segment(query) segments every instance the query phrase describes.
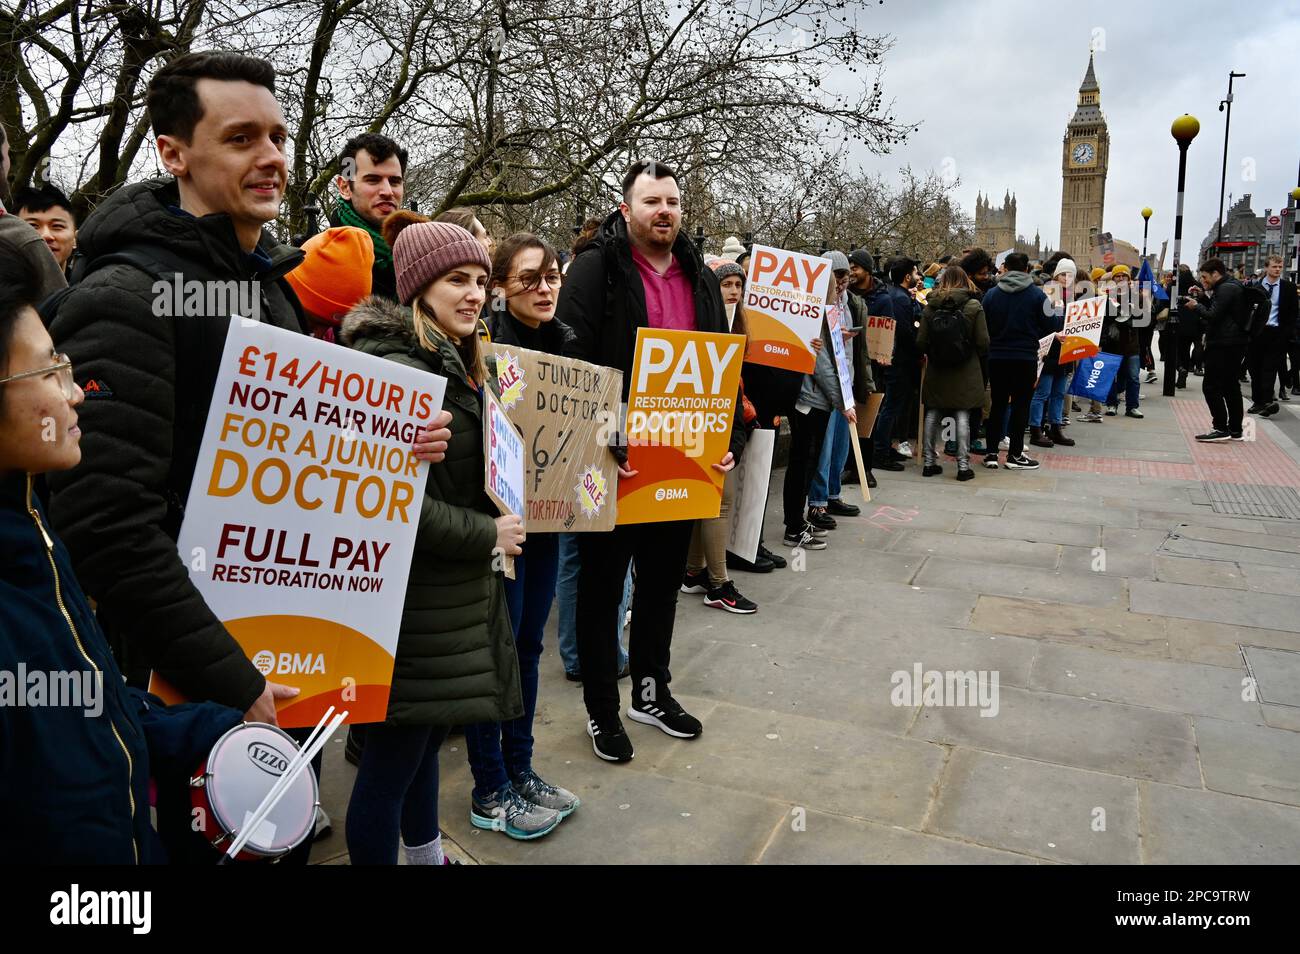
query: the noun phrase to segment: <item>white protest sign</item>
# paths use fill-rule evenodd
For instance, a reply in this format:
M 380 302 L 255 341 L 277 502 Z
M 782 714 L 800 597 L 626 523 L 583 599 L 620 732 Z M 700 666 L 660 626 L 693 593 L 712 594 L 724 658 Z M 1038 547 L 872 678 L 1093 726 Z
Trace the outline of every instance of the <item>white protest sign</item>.
M 731 516 L 727 550 L 751 563 L 755 562 L 762 532 L 762 524 L 767 501 L 776 431 L 756 428 L 750 435 L 740 461 L 727 479 L 733 482 Z

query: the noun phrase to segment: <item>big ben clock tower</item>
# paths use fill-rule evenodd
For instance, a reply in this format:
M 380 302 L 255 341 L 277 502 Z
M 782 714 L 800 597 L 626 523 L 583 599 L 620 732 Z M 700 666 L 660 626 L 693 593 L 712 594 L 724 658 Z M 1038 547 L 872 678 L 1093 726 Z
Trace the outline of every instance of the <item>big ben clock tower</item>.
M 1059 248 L 1069 254 L 1083 269 L 1101 260 L 1093 241 L 1094 232 L 1102 231 L 1105 183 L 1108 166 L 1109 138 L 1106 123 L 1099 104 L 1099 87 L 1095 74 L 1092 54 L 1078 94 L 1077 107 L 1063 138 L 1062 173 L 1061 229 Z

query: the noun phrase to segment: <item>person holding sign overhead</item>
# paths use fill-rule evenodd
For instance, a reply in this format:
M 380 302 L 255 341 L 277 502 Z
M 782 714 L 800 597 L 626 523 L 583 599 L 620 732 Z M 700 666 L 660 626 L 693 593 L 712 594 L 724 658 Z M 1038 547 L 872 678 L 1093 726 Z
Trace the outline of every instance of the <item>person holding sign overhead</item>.
M 522 520 L 516 515 L 498 516 L 484 489 L 483 390 L 489 383 L 477 331 L 490 265 L 484 246 L 458 225 L 431 222 L 415 213 L 398 211 L 384 221 L 384 237 L 393 250 L 400 307 L 376 296 L 365 300 L 344 317 L 339 339 L 350 347 L 447 378 L 444 408 L 451 412 L 451 438 L 445 460 L 430 467 L 420 512 L 385 723 L 369 725 L 347 817 L 347 841 L 353 864 L 396 864 L 399 834 L 410 864 L 440 864 L 444 862 L 438 823 L 438 751 L 451 726 L 516 719 L 523 713 L 519 671 L 497 554 L 519 556 L 524 538 Z M 510 790 L 499 805 L 502 823 L 520 829 L 554 827 L 555 813 L 524 801 Z
M 675 171 L 661 163 L 640 161 L 632 164 L 623 178 L 623 202 L 603 223 L 594 241 L 571 263 L 560 294 L 556 317 L 574 330 L 576 336 L 564 346 L 564 355 L 623 371 L 624 401 L 631 386 L 638 328 L 726 333 L 728 329 L 717 280 L 691 241 L 681 234 L 681 195 Z M 621 763 L 633 759 L 634 750 L 621 722 L 615 647 L 607 636 L 617 625 L 616 613 L 628 563 L 636 565 L 636 583 L 630 641 L 633 699 L 628 718 L 657 727 L 675 738 L 698 738 L 703 726 L 671 696 L 669 664 L 677 595 L 685 566 L 692 522 L 680 520 L 619 525 L 612 532 L 581 535 L 577 636 L 590 738 L 597 758 Z M 732 433 L 732 450 L 711 467 L 723 473 L 731 470 L 744 443 L 738 427 Z M 627 447 L 613 434 L 621 478 L 636 476 L 627 464 Z

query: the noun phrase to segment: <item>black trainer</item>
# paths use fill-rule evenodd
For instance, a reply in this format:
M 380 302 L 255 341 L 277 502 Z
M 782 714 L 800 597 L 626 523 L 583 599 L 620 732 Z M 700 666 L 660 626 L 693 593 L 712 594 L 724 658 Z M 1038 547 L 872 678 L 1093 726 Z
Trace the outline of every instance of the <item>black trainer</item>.
M 704 599 L 704 605 L 724 610 L 731 613 L 744 615 L 756 613 L 757 604 L 740 594 L 731 580 L 727 580 L 717 587 L 709 590 Z
M 825 507 L 810 507 L 807 512 L 806 519 L 816 530 L 833 530 L 837 528 L 837 523 L 834 518 L 829 516 Z
M 760 543 L 757 553 L 757 557 L 761 560 L 764 559 L 771 562 L 778 569 L 787 567 L 787 562 L 784 557 L 771 551 Z
M 656 726 L 670 736 L 687 739 L 700 737 L 702 730 L 702 725 L 697 719 L 685 712 L 672 696 L 652 702 L 631 704 L 626 712 L 630 719 L 644 724 Z
M 693 572 L 688 569 L 684 575 L 683 581 L 680 587 L 681 592 L 687 594 L 702 594 L 708 591 L 710 582 L 707 571 L 703 569 Z
M 593 750 L 600 759 L 612 762 L 626 762 L 634 759 L 634 750 L 618 716 L 614 717 L 603 725 L 590 718 L 587 724 L 587 733 L 592 740 Z
M 854 517 L 859 516 L 861 512 L 859 506 L 848 504 L 837 498 L 830 498 L 827 503 L 826 512 L 834 516 Z
M 1195 436 L 1195 440 L 1199 442 L 1225 442 L 1231 439 L 1231 435 L 1229 432 L 1216 429 L 1212 429 L 1211 431 Z
M 1259 416 L 1266 417 L 1274 415 L 1280 412 L 1280 405 L 1275 401 L 1260 409 Z
M 737 570 L 754 573 L 764 573 L 771 572 L 778 567 L 773 561 L 764 558 L 760 552 L 755 561 L 751 562 L 727 551 L 726 556 L 726 565 L 729 570 Z

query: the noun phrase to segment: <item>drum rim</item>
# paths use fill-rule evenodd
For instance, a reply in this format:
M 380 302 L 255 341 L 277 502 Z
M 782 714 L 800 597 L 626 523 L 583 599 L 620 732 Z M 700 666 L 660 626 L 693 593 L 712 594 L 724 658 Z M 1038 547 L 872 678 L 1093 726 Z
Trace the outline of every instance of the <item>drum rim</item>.
M 233 836 L 234 826 L 228 822 L 212 796 L 211 781 L 214 777 L 216 755 L 228 741 L 230 736 L 250 728 L 269 729 L 290 744 L 296 753 L 300 748 L 299 744 L 279 726 L 263 722 L 240 722 L 223 733 L 212 746 L 209 751 L 202 775 L 204 782 L 204 797 L 208 810 L 220 833 L 217 840 L 228 844 Z M 252 839 L 245 843 L 241 853 L 247 852 L 262 857 L 274 858 L 286 855 L 300 845 L 312 832 L 320 803 L 319 786 L 313 770 L 303 773 L 309 780 L 313 809 L 304 831 L 289 847 L 268 849 L 255 845 Z

